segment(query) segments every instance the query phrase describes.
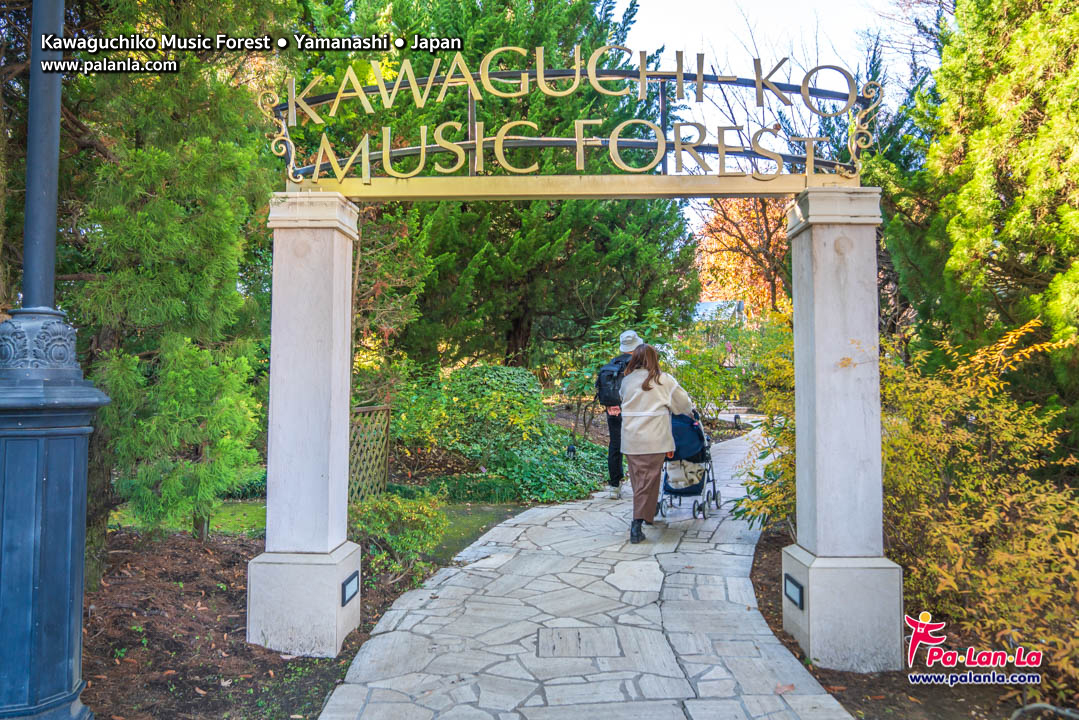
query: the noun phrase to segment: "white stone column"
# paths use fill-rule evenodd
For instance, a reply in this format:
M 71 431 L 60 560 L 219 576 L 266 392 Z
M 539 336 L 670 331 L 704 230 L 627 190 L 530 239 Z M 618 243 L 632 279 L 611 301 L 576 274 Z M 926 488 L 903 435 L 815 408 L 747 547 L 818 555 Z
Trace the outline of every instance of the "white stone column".
M 249 562 L 247 641 L 290 654 L 335 657 L 345 637 L 360 621 L 359 575 L 360 547 L 346 540 L 350 406 L 352 244 L 357 235 L 357 209 L 339 193 L 321 192 L 274 193 L 267 225 L 274 230 L 269 394 L 266 551 Z
M 902 569 L 883 556 L 881 440 L 878 347 L 878 302 L 875 228 L 880 224 L 880 188 L 814 187 L 801 192 L 789 212 L 788 229 L 793 265 L 796 426 L 797 543 L 783 550 L 783 623 L 814 663 L 827 668 L 865 672 L 902 669 Z

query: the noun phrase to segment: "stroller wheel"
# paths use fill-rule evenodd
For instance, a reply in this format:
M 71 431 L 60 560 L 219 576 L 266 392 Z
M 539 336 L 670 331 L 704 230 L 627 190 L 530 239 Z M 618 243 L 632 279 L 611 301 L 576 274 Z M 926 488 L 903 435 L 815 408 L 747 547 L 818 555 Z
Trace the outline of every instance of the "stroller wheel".
M 700 513 L 701 519 L 707 519 L 707 506 L 708 506 L 706 502 L 702 502 L 700 505 Z
M 666 517 L 666 513 L 662 499 L 657 503 L 656 514 L 662 517 Z
M 697 518 L 699 510 L 700 505 L 698 501 L 694 499 L 692 509 L 692 517 Z
M 714 500 L 715 507 L 718 511 L 721 506 L 721 499 L 720 494 L 718 491 L 714 493 Z
M 711 490 L 710 489 L 707 493 L 706 498 L 706 503 L 712 502 L 713 498 L 713 494 Z

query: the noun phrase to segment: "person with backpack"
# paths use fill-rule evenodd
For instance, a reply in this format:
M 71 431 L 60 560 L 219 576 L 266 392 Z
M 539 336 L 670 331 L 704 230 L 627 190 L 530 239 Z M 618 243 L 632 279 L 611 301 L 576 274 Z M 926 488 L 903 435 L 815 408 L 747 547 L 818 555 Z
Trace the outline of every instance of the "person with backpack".
M 621 444 L 621 433 L 622 421 L 618 411 L 621 402 L 620 389 L 625 370 L 631 358 L 630 353 L 644 342 L 634 330 L 627 330 L 620 335 L 619 340 L 620 353 L 608 363 L 600 368 L 596 381 L 597 399 L 605 408 L 609 434 L 608 457 L 608 484 L 610 488 L 609 499 L 621 499 L 621 485 L 624 477 Z
M 621 448 L 627 459 L 633 490 L 633 519 L 630 526 L 630 543 L 638 543 L 645 539 L 642 523 L 652 524 L 657 508 L 664 458 L 673 455 L 675 448 L 671 415 L 692 415 L 694 406 L 686 392 L 671 375 L 661 371 L 657 351 L 650 345 L 642 344 L 634 348 L 621 385 L 621 402 L 619 413 L 622 419 Z

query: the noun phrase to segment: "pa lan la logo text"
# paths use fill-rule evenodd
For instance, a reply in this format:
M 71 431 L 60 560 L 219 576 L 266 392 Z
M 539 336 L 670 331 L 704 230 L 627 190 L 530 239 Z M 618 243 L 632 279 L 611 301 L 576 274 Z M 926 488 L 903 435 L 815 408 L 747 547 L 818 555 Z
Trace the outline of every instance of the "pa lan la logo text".
M 988 650 L 969 647 L 962 654 L 956 650 L 947 650 L 940 646 L 946 640 L 946 636 L 934 634 L 944 628 L 945 622 L 932 622 L 932 617 L 930 613 L 922 611 L 917 619 L 905 615 L 905 622 L 912 630 L 908 647 L 908 665 L 913 667 L 915 654 L 921 645 L 927 645 L 926 667 L 931 668 L 938 663 L 943 667 L 953 668 L 960 664 L 969 668 L 992 668 L 1005 667 L 1012 663 L 1016 667 L 1039 667 L 1044 655 L 1041 651 L 1027 649 L 1021 646 L 1015 647 L 1014 656 L 1003 650 Z

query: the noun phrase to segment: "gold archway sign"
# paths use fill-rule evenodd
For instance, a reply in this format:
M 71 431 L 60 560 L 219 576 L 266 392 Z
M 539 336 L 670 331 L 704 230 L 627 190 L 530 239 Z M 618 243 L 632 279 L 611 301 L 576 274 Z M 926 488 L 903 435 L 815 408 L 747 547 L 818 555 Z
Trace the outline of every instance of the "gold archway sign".
M 648 69 L 646 52 L 640 51 L 638 69 L 604 68 L 616 52 L 634 55 L 627 47 L 607 45 L 593 50 L 585 61 L 580 46 L 575 47 L 572 69 L 547 69 L 542 46 L 533 49 L 534 67 L 515 70 L 491 70 L 531 53 L 520 47 L 500 47 L 484 55 L 475 74 L 458 51 L 440 76 L 441 58 L 434 58 L 430 74 L 418 78 L 408 57 L 393 72 L 376 61 L 363 69 L 375 83 L 364 86 L 350 64 L 332 93 L 314 94 L 324 78 L 315 77 L 298 93 L 295 78 L 288 78 L 287 100 L 281 103 L 276 92 L 262 93 L 259 105 L 278 127 L 270 143 L 274 153 L 287 159 L 289 189 L 335 191 L 351 198 L 369 201 L 496 200 L 595 198 L 653 198 L 792 195 L 812 186 L 858 187 L 861 151 L 873 142 L 868 126 L 870 113 L 880 103 L 880 85 L 870 81 L 859 90 L 854 75 L 840 66 L 824 65 L 807 70 L 799 85 L 772 80 L 788 60 L 784 57 L 767 73 L 760 59 L 753 58 L 753 77 L 705 73 L 705 55 L 697 53 L 694 71 L 686 72 L 683 52 L 677 52 L 675 70 Z M 788 137 L 791 142 L 804 144 L 806 155 L 796 157 L 769 149 L 764 137 L 781 138 L 780 125 L 722 125 L 711 129 L 698 122 L 667 122 L 666 105 L 670 84 L 676 101 L 705 102 L 707 90 L 752 92 L 752 108 L 778 103 L 782 108 L 801 102 L 810 113 L 825 118 L 848 117 L 848 163 L 816 156 L 829 140 L 824 137 Z M 651 83 L 660 83 L 661 122 L 635 117 L 615 124 L 603 118 L 575 118 L 573 137 L 550 137 L 531 120 L 509 118 L 496 129 L 476 120 L 476 105 L 485 98 L 561 97 L 580 92 L 647 99 Z M 411 103 L 417 110 L 443 103 L 450 92 L 467 93 L 469 117 L 409 128 L 420 141 L 414 146 L 394 147 L 395 130 L 389 124 L 345 143 L 324 132 L 341 109 L 350 105 L 369 116 Z M 539 162 L 521 166 L 511 153 L 522 148 L 561 148 L 574 153 L 576 174 L 542 175 Z M 289 131 L 299 123 L 322 129 L 317 148 L 298 150 Z M 586 170 L 591 153 L 605 153 L 618 173 L 588 174 Z M 841 78 L 847 90 L 839 92 L 817 88 L 813 83 L 826 72 Z M 730 157 L 754 159 L 753 170 L 728 168 Z M 408 171 L 394 167 L 402 158 L 414 158 Z M 675 173 L 668 173 L 667 155 L 673 155 Z M 299 166 L 298 156 L 313 158 L 311 165 Z M 801 172 L 784 172 L 789 166 L 805 169 Z

